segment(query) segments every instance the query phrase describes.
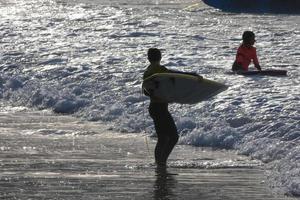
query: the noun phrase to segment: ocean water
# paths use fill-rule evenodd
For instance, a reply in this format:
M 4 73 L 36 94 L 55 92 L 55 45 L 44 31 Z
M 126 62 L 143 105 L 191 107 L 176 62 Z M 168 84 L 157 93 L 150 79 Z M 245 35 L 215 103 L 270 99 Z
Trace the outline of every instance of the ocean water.
M 107 124 L 113 130 L 118 131 L 122 134 L 135 133 L 154 135 L 153 123 L 148 114 L 149 99 L 141 94 L 142 75 L 147 65 L 146 53 L 148 48 L 155 47 L 162 49 L 163 55 L 162 63 L 170 69 L 196 72 L 207 78 L 222 82 L 229 86 L 228 90 L 210 100 L 193 105 L 170 104 L 170 110 L 176 122 L 180 135 L 180 144 L 218 148 L 235 149 L 239 153 L 265 162 L 270 186 L 276 190 L 289 195 L 300 196 L 300 80 L 299 76 L 300 50 L 300 15 L 260 15 L 224 13 L 191 0 L 150 0 L 146 1 L 130 0 L 5 0 L 0 0 L 0 98 L 3 110 L 5 106 L 23 106 L 35 109 L 49 109 L 59 113 L 68 114 L 88 120 Z M 263 69 L 288 69 L 288 77 L 275 77 L 259 76 L 247 77 L 228 74 L 235 56 L 235 52 L 241 41 L 241 34 L 246 30 L 253 30 L 256 34 L 258 56 Z

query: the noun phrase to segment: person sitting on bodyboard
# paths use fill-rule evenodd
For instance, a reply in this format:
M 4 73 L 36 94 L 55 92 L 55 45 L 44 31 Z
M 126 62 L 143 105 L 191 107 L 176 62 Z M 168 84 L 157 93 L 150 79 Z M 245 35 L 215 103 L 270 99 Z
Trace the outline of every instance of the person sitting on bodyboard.
M 261 68 L 257 57 L 256 48 L 253 46 L 256 40 L 255 39 L 255 34 L 251 31 L 245 31 L 242 36 L 243 41 L 241 45 L 239 47 L 237 51 L 236 58 L 232 66 L 232 71 L 237 72 L 244 72 L 248 71 L 248 68 L 251 62 L 253 61 L 255 67 L 260 71 L 261 71 Z

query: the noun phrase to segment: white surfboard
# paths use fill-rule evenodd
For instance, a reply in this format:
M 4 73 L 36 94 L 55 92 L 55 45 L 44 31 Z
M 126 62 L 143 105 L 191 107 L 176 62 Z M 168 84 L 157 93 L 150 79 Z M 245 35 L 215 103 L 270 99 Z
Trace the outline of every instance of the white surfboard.
M 213 96 L 214 96 L 227 89 L 227 86 L 221 83 L 203 78 L 204 77 L 185 74 L 175 73 L 158 73 L 151 76 L 144 80 L 142 86 L 147 92 L 156 97 L 168 103 L 193 104 L 206 100 Z

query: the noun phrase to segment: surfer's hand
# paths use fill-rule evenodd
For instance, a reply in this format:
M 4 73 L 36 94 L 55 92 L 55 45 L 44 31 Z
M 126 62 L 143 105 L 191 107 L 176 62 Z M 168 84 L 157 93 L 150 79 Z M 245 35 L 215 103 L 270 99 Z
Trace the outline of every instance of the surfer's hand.
M 192 72 L 191 75 L 195 76 L 199 76 L 196 72 Z
M 202 80 L 204 78 L 198 74 L 194 72 L 193 71 L 192 75 L 195 76 L 200 80 Z
M 143 90 L 144 95 L 151 97 L 151 92 L 153 91 L 150 91 L 152 90 L 148 91 L 144 89 Z
M 202 79 L 203 77 L 198 74 L 195 72 L 190 72 L 189 74 L 197 77 Z

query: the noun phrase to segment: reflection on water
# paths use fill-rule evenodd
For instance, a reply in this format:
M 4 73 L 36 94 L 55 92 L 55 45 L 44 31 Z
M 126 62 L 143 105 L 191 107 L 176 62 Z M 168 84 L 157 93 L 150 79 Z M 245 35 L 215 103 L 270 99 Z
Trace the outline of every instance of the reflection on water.
M 166 167 L 158 167 L 156 170 L 156 178 L 154 186 L 154 199 L 157 200 L 165 200 L 174 199 L 175 195 L 174 196 L 173 190 L 176 190 L 177 186 L 177 180 L 175 179 L 175 175 L 177 174 L 168 173 Z

